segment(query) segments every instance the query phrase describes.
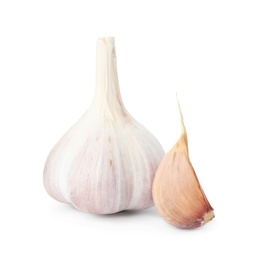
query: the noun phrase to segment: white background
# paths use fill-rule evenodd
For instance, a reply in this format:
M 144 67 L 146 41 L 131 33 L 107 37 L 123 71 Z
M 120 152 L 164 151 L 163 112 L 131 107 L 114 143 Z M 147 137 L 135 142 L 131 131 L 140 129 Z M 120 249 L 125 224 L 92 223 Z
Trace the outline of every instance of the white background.
M 42 1 L 25 1 L 0 0 L 0 158 L 0 196 L 1 200 L 0 229 L 1 246 L 0 259 L 198 259 L 255 259 L 255 223 L 256 127 L 255 123 L 256 105 L 256 2 L 243 0 L 187 1 L 132 1 L 105 1 L 101 0 L 85 1 L 46 0 Z M 124 103 L 130 113 L 156 136 L 166 151 L 170 150 L 179 136 L 179 120 L 174 93 L 178 92 L 188 133 L 190 157 L 202 186 L 215 211 L 216 218 L 208 224 L 195 230 L 181 230 L 173 227 L 161 219 L 154 208 L 134 213 L 130 212 L 109 216 L 99 216 L 82 213 L 69 206 L 58 202 L 49 197 L 43 187 L 42 176 L 45 160 L 51 148 L 88 108 L 93 97 L 95 78 L 95 56 L 96 40 L 102 36 L 115 36 L 120 88 Z

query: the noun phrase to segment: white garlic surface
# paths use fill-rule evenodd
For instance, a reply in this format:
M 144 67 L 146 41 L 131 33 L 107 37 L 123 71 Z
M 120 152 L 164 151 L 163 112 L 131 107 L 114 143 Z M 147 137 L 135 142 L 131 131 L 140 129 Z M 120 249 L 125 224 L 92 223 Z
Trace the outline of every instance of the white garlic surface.
M 144 209 L 153 206 L 152 194 L 151 190 L 154 176 L 158 166 L 164 155 L 164 150 L 155 137 L 128 113 L 123 104 L 120 93 L 117 74 L 114 38 L 110 37 L 98 39 L 97 46 L 96 89 L 94 98 L 91 107 L 80 119 L 60 140 L 52 149 L 46 161 L 44 171 L 44 186 L 49 195 L 59 201 L 73 204 L 78 210 L 99 214 L 111 214 L 126 210 L 135 210 Z

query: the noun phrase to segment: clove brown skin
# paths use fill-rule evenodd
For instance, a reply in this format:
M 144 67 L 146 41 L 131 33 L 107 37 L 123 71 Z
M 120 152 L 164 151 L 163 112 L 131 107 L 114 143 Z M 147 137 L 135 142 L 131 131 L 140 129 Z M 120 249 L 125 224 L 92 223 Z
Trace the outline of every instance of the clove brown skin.
M 165 155 L 158 168 L 155 176 L 152 189 L 153 199 L 156 208 L 161 217 L 170 224 L 180 228 L 190 229 L 200 227 L 214 218 L 214 212 L 200 184 L 194 169 L 189 158 L 187 133 L 184 125 L 183 116 L 178 102 L 181 120 L 181 135 L 179 139 L 172 149 Z

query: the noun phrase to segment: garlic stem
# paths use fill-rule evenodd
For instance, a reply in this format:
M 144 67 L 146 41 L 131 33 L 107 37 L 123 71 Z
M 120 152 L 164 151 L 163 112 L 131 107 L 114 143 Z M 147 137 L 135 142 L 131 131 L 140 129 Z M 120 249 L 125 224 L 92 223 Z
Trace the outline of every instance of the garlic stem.
M 123 112 L 126 111 L 123 104 L 119 88 L 116 59 L 115 46 L 115 42 L 113 37 L 104 37 L 98 39 L 96 49 L 96 80 L 95 97 L 93 103 L 94 106 L 101 110 L 106 110 L 111 111 L 112 114 L 117 112 L 118 110 Z

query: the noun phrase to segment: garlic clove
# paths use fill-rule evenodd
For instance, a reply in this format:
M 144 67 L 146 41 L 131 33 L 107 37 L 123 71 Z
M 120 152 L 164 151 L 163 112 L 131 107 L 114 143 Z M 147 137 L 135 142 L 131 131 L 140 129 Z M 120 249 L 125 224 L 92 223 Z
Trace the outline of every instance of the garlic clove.
M 118 82 L 114 38 L 110 37 L 99 38 L 97 45 L 97 58 L 95 95 L 92 104 L 89 109 L 79 120 L 60 140 L 51 151 L 46 161 L 44 171 L 44 186 L 49 195 L 59 201 L 69 203 L 78 209 L 82 211 L 100 214 L 110 214 L 125 210 L 133 210 L 144 209 L 153 206 L 152 194 L 151 190 L 154 176 L 158 166 L 164 155 L 164 150 L 155 137 L 129 114 L 122 101 Z
M 182 113 L 178 102 L 181 120 L 182 133 L 178 141 L 170 151 L 165 155 L 158 168 L 154 180 L 152 190 L 154 203 L 157 210 L 161 217 L 169 223 L 179 228 L 196 228 L 210 221 L 214 216 L 213 209 L 209 203 L 201 186 L 189 158 L 188 147 L 187 133 L 184 125 Z

